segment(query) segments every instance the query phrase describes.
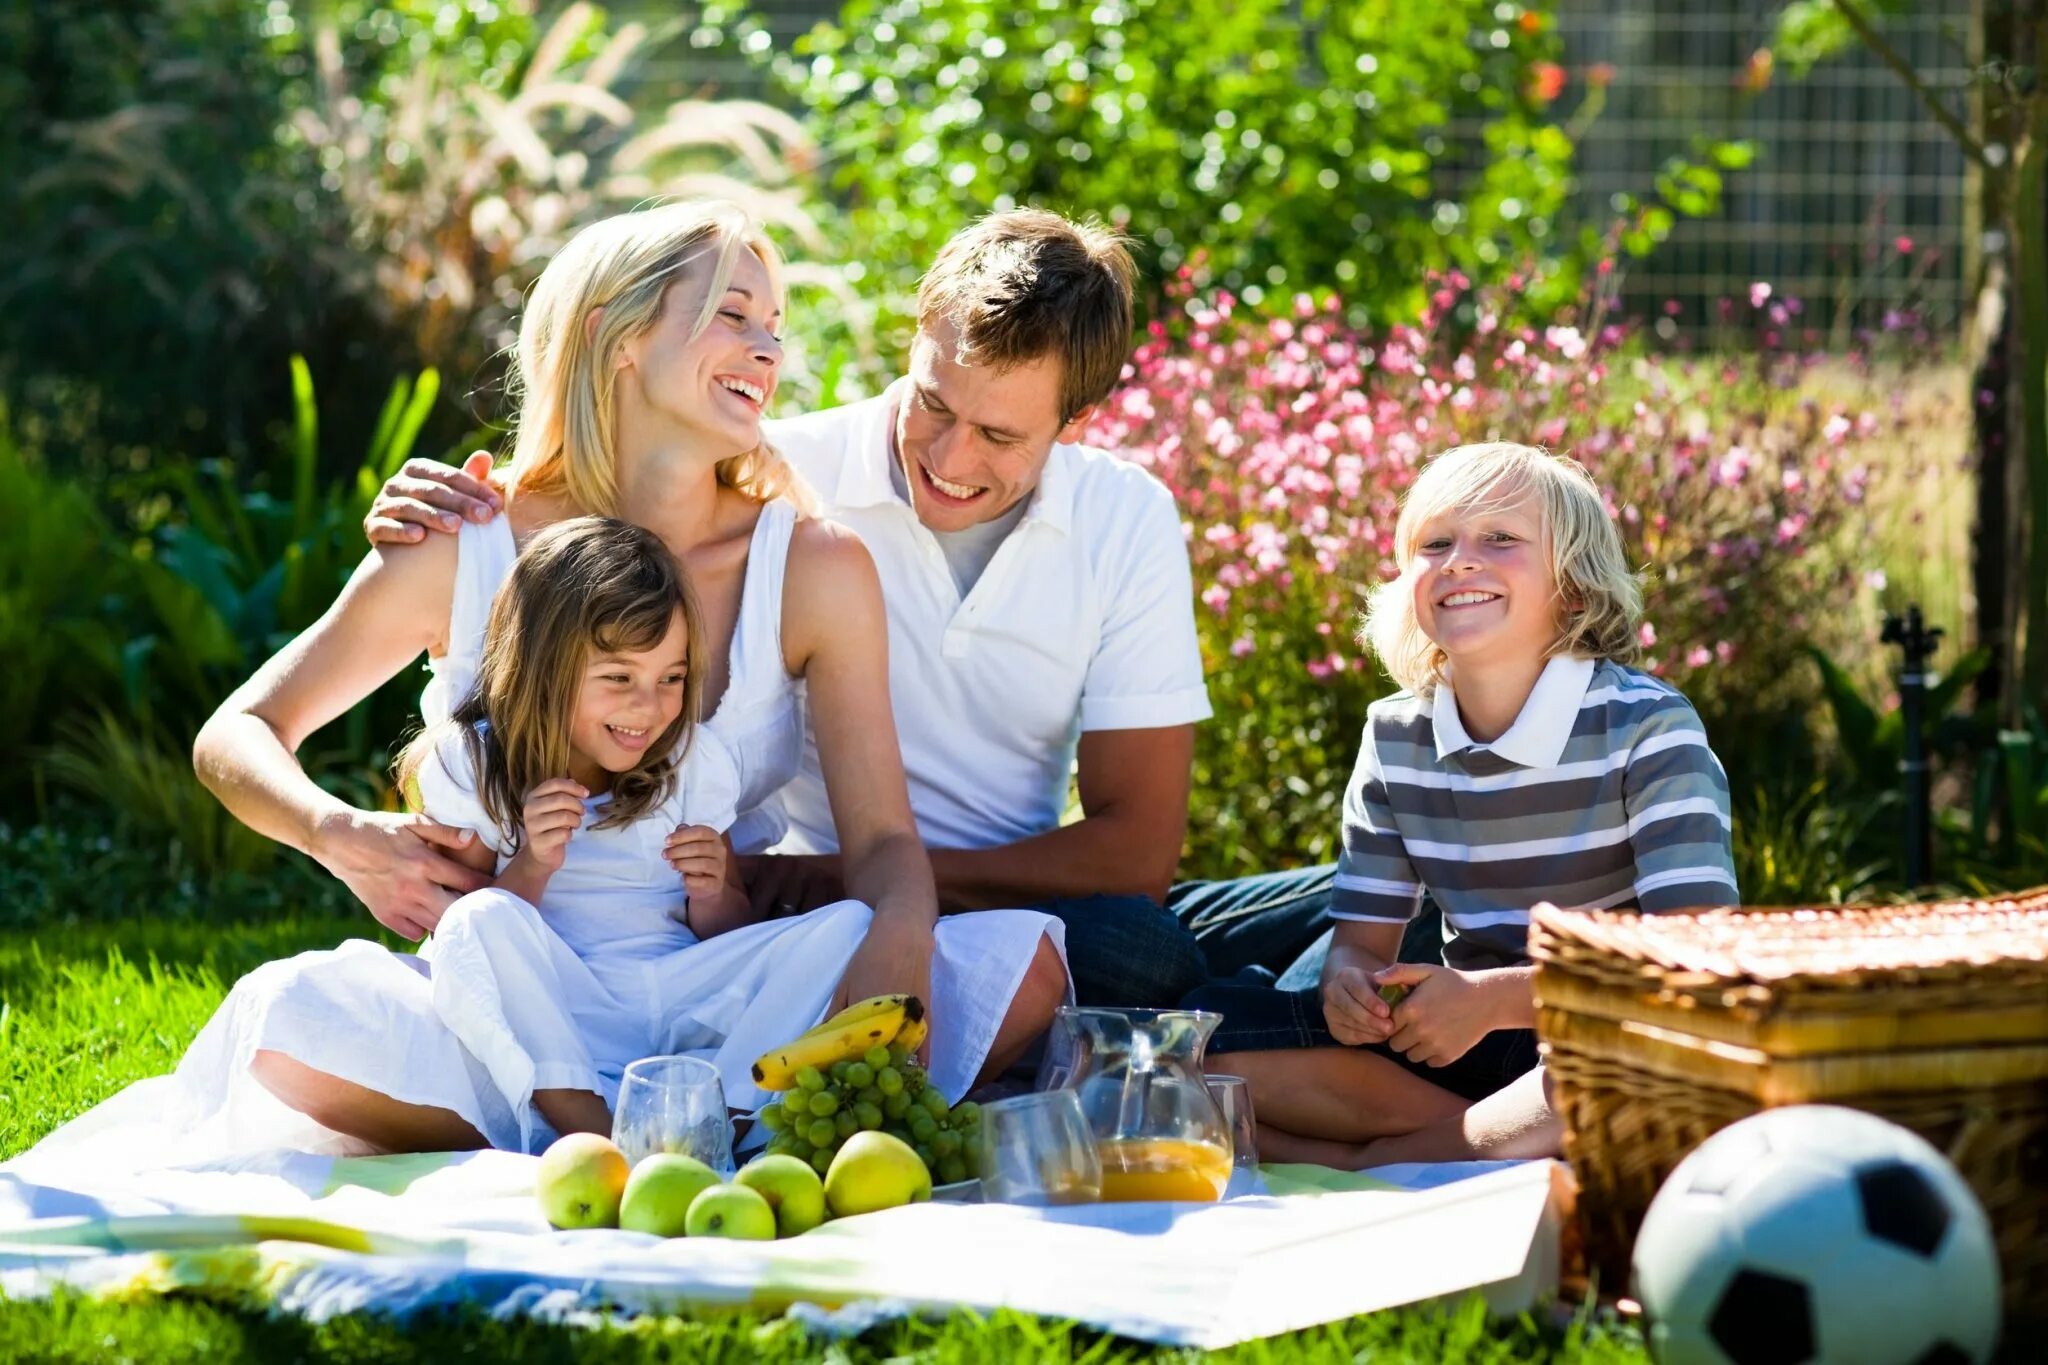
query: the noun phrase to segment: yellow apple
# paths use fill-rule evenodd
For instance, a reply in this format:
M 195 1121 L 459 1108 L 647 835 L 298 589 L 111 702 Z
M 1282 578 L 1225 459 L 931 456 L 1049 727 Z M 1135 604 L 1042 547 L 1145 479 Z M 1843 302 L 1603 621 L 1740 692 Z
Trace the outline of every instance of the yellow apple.
M 743 1185 L 727 1183 L 714 1185 L 700 1192 L 690 1205 L 686 1219 L 686 1232 L 691 1237 L 719 1237 L 744 1240 L 772 1240 L 776 1234 L 775 1214 L 765 1198 L 756 1191 Z
M 776 1154 L 759 1157 L 737 1173 L 734 1181 L 761 1194 L 775 1211 L 778 1236 L 795 1237 L 820 1225 L 826 1216 L 824 1188 L 820 1177 L 809 1163 L 790 1155 Z
M 890 1134 L 872 1130 L 858 1132 L 847 1139 L 831 1162 L 823 1184 L 827 1203 L 835 1216 L 845 1217 L 928 1200 L 932 1189 L 930 1172 L 911 1147 Z
M 630 1169 L 624 1156 L 608 1138 L 594 1133 L 573 1133 L 556 1140 L 541 1157 L 536 1177 L 536 1191 L 543 1213 L 553 1227 L 564 1229 L 615 1227 Z

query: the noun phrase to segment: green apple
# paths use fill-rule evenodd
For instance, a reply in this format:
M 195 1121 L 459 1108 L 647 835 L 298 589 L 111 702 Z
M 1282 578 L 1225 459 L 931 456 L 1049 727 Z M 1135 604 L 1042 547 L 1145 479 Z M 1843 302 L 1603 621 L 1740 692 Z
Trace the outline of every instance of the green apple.
M 930 1199 L 932 1185 L 930 1172 L 913 1149 L 900 1139 L 880 1131 L 861 1131 L 847 1139 L 831 1162 L 823 1184 L 826 1200 L 834 1216 L 846 1217 Z
M 783 1237 L 794 1237 L 821 1225 L 826 1215 L 824 1188 L 820 1177 L 808 1162 L 791 1155 L 768 1155 L 756 1159 L 737 1173 L 735 1183 L 754 1189 L 766 1199 L 775 1213 L 777 1233 Z
M 657 1153 L 645 1157 L 633 1168 L 624 1190 L 619 1216 L 620 1228 L 665 1237 L 684 1236 L 688 1209 L 698 1193 L 720 1183 L 720 1174 L 703 1162 L 685 1154 Z
M 560 1229 L 584 1229 L 616 1226 L 630 1168 L 624 1156 L 608 1138 L 594 1133 L 572 1133 L 559 1139 L 542 1155 L 536 1177 L 536 1192 L 543 1212 L 551 1225 Z
M 690 1204 L 685 1223 L 687 1234 L 692 1237 L 719 1237 L 744 1240 L 772 1240 L 776 1234 L 775 1212 L 760 1193 L 744 1185 L 727 1183 L 714 1185 L 700 1192 Z

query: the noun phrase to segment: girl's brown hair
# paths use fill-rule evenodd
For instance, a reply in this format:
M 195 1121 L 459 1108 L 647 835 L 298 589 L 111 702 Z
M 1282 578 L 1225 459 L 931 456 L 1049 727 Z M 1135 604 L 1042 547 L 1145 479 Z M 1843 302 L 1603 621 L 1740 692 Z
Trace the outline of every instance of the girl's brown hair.
M 613 775 L 611 798 L 596 828 L 623 825 L 657 807 L 671 792 L 701 706 L 700 662 L 704 651 L 698 606 L 682 566 L 654 533 L 618 519 L 590 516 L 558 522 L 538 533 L 519 555 L 509 579 L 494 598 L 475 684 L 446 721 L 426 729 L 407 746 L 396 764 L 401 787 L 409 790 L 420 765 L 455 733 L 465 745 L 482 806 L 513 848 L 520 842 L 524 797 L 536 784 L 569 772 L 571 722 L 585 667 L 593 653 L 649 649 L 659 644 L 679 611 L 688 637 L 682 708 L 676 720 L 649 745 L 633 768 Z

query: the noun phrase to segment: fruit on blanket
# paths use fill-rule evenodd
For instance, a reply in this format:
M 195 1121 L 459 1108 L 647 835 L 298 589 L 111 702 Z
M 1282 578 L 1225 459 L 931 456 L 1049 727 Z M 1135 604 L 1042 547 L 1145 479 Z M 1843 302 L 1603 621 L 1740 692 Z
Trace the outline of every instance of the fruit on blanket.
M 883 1131 L 913 1146 L 936 1181 L 974 1178 L 979 1168 L 979 1107 L 967 1102 L 953 1109 L 902 1046 L 877 1047 L 858 1062 L 828 1069 L 804 1068 L 815 1081 L 815 1089 L 802 1084 L 763 1106 L 759 1117 L 771 1136 L 766 1151 L 809 1163 L 821 1174 L 827 1171 L 842 1142 L 858 1131 Z M 959 1175 L 946 1177 L 948 1157 L 957 1158 Z M 856 1087 L 864 1068 L 873 1073 L 873 1084 Z
M 630 1169 L 625 1157 L 609 1138 L 594 1133 L 573 1133 L 556 1140 L 541 1157 L 536 1179 L 536 1192 L 543 1212 L 551 1225 L 560 1229 L 616 1227 Z
M 830 1163 L 824 1182 L 825 1199 L 835 1216 L 846 1217 L 930 1199 L 932 1185 L 930 1172 L 913 1149 L 900 1139 L 883 1132 L 861 1131 L 846 1140 Z
M 631 1169 L 620 1206 L 618 1223 L 622 1229 L 667 1237 L 684 1236 L 688 1211 L 697 1194 L 720 1183 L 719 1173 L 702 1161 L 684 1154 L 657 1153 L 647 1156 Z
M 1409 992 L 1410 987 L 1401 984 L 1385 983 L 1377 986 L 1377 994 L 1390 1008 L 1399 1004 Z
M 857 1062 L 872 1048 L 889 1044 L 907 1028 L 915 1028 L 921 1040 L 925 1026 L 926 1011 L 921 1001 L 914 995 L 894 995 L 862 1001 L 791 1042 L 762 1055 L 752 1066 L 753 1081 L 765 1090 L 784 1091 L 799 1086 L 818 1091 L 835 1064 Z M 837 1079 L 844 1082 L 844 1069 Z
M 737 1173 L 734 1182 L 754 1190 L 767 1200 L 774 1212 L 777 1235 L 784 1237 L 797 1236 L 821 1224 L 826 1218 L 825 1194 L 821 1177 L 807 1162 L 786 1154 L 769 1154 L 757 1158 Z
M 713 1184 L 699 1193 L 689 1206 L 685 1226 L 689 1237 L 716 1237 L 740 1240 L 772 1240 L 776 1234 L 776 1215 L 768 1202 L 758 1191 L 736 1183 Z

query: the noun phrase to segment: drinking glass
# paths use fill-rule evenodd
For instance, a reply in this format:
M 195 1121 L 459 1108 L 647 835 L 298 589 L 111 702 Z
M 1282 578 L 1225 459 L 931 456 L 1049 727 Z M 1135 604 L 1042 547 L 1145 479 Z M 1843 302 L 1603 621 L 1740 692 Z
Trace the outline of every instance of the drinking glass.
M 983 1106 L 980 1113 L 981 1185 L 983 1201 L 1042 1206 L 1096 1202 L 1101 1194 L 1102 1170 L 1094 1136 L 1075 1093 L 1067 1088 L 1020 1095 Z
M 732 1169 L 731 1128 L 719 1074 L 711 1063 L 685 1056 L 659 1056 L 639 1059 L 625 1068 L 614 1118 L 613 1139 L 631 1165 L 656 1152 L 685 1153 L 724 1173 Z
M 1240 1076 L 1216 1073 L 1205 1073 L 1204 1080 L 1213 1098 L 1221 1111 L 1232 1138 L 1233 1168 L 1244 1170 L 1255 1170 L 1258 1164 L 1256 1145 L 1256 1127 L 1248 1082 Z

